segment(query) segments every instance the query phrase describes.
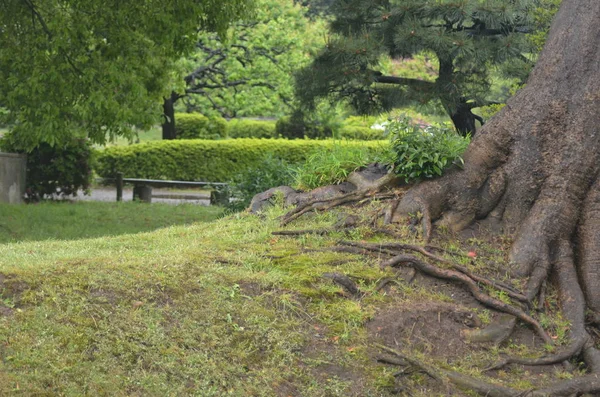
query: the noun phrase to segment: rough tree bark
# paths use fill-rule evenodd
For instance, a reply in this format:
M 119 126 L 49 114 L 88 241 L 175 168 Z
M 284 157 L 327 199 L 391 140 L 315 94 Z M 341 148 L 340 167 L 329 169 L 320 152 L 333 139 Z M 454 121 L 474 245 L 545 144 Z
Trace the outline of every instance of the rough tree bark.
M 177 100 L 181 98 L 179 94 L 172 92 L 170 96 L 163 98 L 163 115 L 164 121 L 162 125 L 162 140 L 171 140 L 176 139 L 175 116 L 174 105 Z
M 465 164 L 462 170 L 455 169 L 440 179 L 420 184 L 407 193 L 395 212 L 395 220 L 403 219 L 408 214 L 421 212 L 425 230 L 429 231 L 431 222 L 446 225 L 455 230 L 461 230 L 478 221 L 502 232 L 512 234 L 515 238 L 510 257 L 516 276 L 527 277 L 526 296 L 530 302 L 538 295 L 543 282 L 551 273 L 555 275 L 561 293 L 563 309 L 571 322 L 571 348 L 574 354 L 583 353 L 584 360 L 593 371 L 600 371 L 598 353 L 593 347 L 584 325 L 585 310 L 590 309 L 596 322 L 600 323 L 600 11 L 600 0 L 564 0 L 552 26 L 546 45 L 526 86 L 511 99 L 503 110 L 480 129 L 464 156 Z

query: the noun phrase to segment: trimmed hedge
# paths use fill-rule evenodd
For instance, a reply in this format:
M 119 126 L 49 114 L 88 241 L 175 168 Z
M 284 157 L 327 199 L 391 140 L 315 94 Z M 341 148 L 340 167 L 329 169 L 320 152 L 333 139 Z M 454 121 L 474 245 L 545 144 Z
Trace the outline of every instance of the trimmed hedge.
M 352 126 L 343 126 L 339 133 L 340 138 L 344 139 L 363 140 L 381 140 L 385 139 L 384 134 L 384 130 L 377 129 L 373 129 L 368 127 Z
M 222 118 L 209 118 L 203 115 L 195 113 L 178 113 L 175 115 L 177 139 L 219 139 L 226 138 L 228 125 L 226 120 Z
M 385 146 L 390 145 L 388 141 L 352 142 L 344 142 L 325 140 L 245 139 L 215 141 L 211 140 L 156 141 L 127 146 L 108 147 L 97 152 L 96 171 L 101 177 L 114 177 L 119 170 L 128 178 L 138 178 L 195 181 L 220 182 L 228 181 L 235 175 L 260 163 L 267 153 L 271 153 L 275 157 L 292 164 L 302 163 L 312 153 L 316 150 L 337 145 L 345 145 L 363 147 L 367 150 L 380 151 Z
M 276 125 L 275 121 L 261 120 L 233 119 L 228 122 L 228 136 L 231 138 L 274 138 Z

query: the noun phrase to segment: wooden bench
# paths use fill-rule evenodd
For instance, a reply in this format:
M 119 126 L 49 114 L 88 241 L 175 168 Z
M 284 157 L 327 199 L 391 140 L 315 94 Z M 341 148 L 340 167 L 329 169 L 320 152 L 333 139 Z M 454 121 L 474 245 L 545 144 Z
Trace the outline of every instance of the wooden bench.
M 133 199 L 150 203 L 152 199 L 152 187 L 170 188 L 185 187 L 199 187 L 210 188 L 210 205 L 219 204 L 224 205 L 229 203 L 228 184 L 220 182 L 181 181 L 144 179 L 136 178 L 124 178 L 122 173 L 117 173 L 115 178 L 100 178 L 100 182 L 114 182 L 116 187 L 116 201 L 122 201 L 124 183 L 129 183 L 134 185 L 133 194 Z

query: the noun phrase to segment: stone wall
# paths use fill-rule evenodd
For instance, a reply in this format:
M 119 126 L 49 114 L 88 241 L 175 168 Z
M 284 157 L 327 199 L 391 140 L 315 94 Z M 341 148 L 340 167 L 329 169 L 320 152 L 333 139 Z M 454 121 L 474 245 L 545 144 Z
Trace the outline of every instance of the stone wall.
M 26 155 L 7 153 L 0 153 L 0 202 L 5 203 L 11 203 L 15 204 L 23 202 L 23 196 L 25 192 L 26 172 Z

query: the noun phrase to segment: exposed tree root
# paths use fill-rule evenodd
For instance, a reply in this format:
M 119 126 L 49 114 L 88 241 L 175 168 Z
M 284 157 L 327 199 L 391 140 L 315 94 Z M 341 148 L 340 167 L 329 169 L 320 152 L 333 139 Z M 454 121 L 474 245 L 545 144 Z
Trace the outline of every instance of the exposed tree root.
M 313 211 L 324 211 L 341 205 L 358 202 L 365 202 L 373 200 L 384 200 L 398 198 L 396 194 L 387 192 L 379 193 L 383 188 L 396 180 L 395 174 L 390 173 L 376 181 L 368 188 L 356 190 L 356 191 L 326 199 L 313 199 L 300 204 L 281 217 L 281 225 L 284 226 L 308 212 Z
M 498 345 L 511 335 L 514 329 L 516 323 L 516 319 L 513 315 L 503 314 L 483 329 L 463 330 L 463 334 L 469 342 L 476 343 L 486 343 L 491 342 Z
M 322 275 L 325 278 L 332 280 L 335 284 L 339 285 L 344 288 L 345 291 L 352 295 L 356 297 L 362 295 L 355 282 L 353 281 L 347 276 L 340 273 L 326 273 Z
M 450 266 L 454 269 L 464 274 L 476 282 L 504 291 L 510 297 L 522 302 L 526 302 L 526 297 L 515 289 L 507 284 L 480 276 L 473 273 L 464 267 L 429 252 L 426 247 L 416 245 L 397 243 L 387 243 L 373 244 L 348 241 L 340 241 L 339 245 L 347 245 L 374 251 L 398 254 L 398 251 L 411 251 L 416 252 L 436 261 Z
M 395 257 L 387 261 L 383 266 L 396 266 L 400 264 L 409 264 L 426 274 L 437 278 L 460 282 L 467 287 L 475 299 L 484 305 L 491 308 L 514 316 L 533 327 L 536 332 L 545 343 L 553 344 L 553 340 L 535 319 L 521 310 L 489 296 L 482 291 L 474 280 L 462 273 L 452 270 L 439 268 L 420 260 L 414 256 L 402 254 Z
M 388 259 L 381 263 L 381 268 L 397 266 L 401 264 L 408 264 L 420 271 L 431 276 L 442 279 L 459 282 L 467 287 L 476 300 L 486 306 L 505 313 L 513 315 L 525 323 L 530 324 L 545 343 L 552 345 L 553 340 L 539 323 L 539 322 L 519 308 L 509 305 L 484 293 L 479 287 L 478 282 L 484 281 L 484 284 L 496 287 L 511 295 L 524 300 L 523 295 L 516 292 L 511 288 L 505 285 L 501 286 L 492 281 L 480 276 L 475 276 L 466 269 L 428 252 L 422 247 L 408 244 L 392 243 L 380 243 L 378 244 L 347 241 L 342 241 L 338 244 L 375 252 L 382 252 L 388 254 L 396 254 L 393 258 Z M 409 250 L 417 252 L 425 256 L 455 267 L 459 267 L 460 270 L 443 269 L 420 260 L 414 256 L 405 254 L 397 254 L 399 250 Z
M 515 357 L 511 357 L 503 360 L 488 369 L 497 369 L 510 364 L 537 365 L 549 365 L 559 363 L 579 354 L 585 346 L 591 339 L 585 328 L 584 301 L 583 293 L 578 282 L 573 259 L 573 254 L 570 245 L 567 241 L 562 241 L 559 245 L 557 250 L 556 261 L 553 266 L 557 277 L 558 285 L 561 296 L 561 304 L 564 315 L 568 318 L 571 324 L 570 336 L 571 340 L 569 346 L 563 350 L 555 354 L 548 356 L 535 359 L 530 359 Z
M 502 386 L 491 384 L 472 377 L 460 374 L 456 372 L 435 368 L 415 358 L 396 350 L 380 344 L 375 344 L 376 347 L 400 358 L 402 363 L 405 362 L 420 369 L 426 373 L 432 378 L 446 385 L 452 384 L 463 390 L 467 390 L 474 391 L 483 396 L 498 397 L 512 397 L 523 396 L 523 393 L 513 389 Z
M 595 393 L 600 391 L 600 375 L 593 373 L 580 377 L 556 383 L 548 387 L 536 390 L 521 391 L 503 386 L 497 385 L 456 372 L 432 367 L 415 358 L 396 350 L 380 344 L 375 344 L 376 347 L 400 358 L 397 364 L 392 359 L 385 362 L 389 364 L 403 366 L 407 363 L 420 369 L 426 373 L 434 379 L 446 384 L 450 383 L 463 390 L 473 391 L 482 396 L 497 397 L 538 397 L 561 396 L 573 396 L 580 395 L 584 393 Z
M 272 235 L 287 236 L 298 236 L 308 234 L 325 235 L 337 232 L 344 231 L 339 229 L 308 229 L 304 230 L 286 230 L 274 231 L 271 233 Z

